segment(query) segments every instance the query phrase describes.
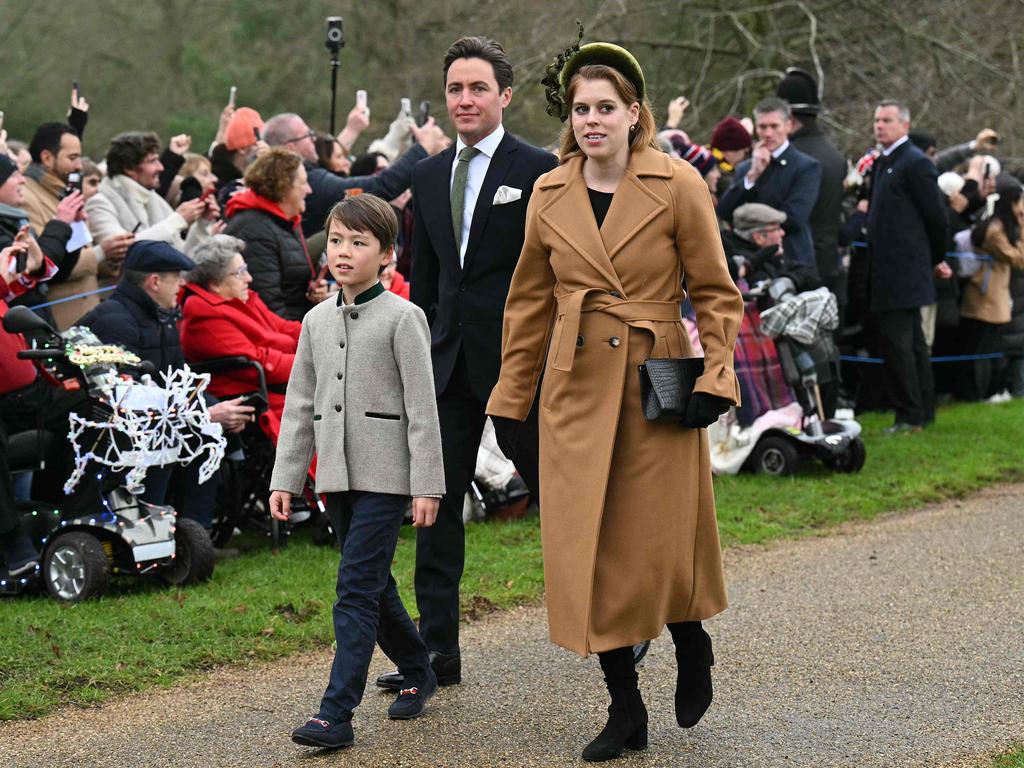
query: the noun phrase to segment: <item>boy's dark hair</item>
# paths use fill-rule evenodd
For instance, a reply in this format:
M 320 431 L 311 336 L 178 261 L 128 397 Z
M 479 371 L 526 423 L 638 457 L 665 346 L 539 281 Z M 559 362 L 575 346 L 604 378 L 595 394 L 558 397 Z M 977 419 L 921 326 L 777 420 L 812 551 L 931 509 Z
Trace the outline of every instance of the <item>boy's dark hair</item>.
M 398 232 L 398 224 L 397 217 L 391 205 L 380 198 L 369 194 L 359 194 L 342 200 L 332 208 L 325 222 L 325 231 L 329 234 L 331 223 L 336 222 L 352 230 L 371 234 L 379 241 L 382 253 L 396 243 Z
M 70 126 L 64 123 L 56 122 L 48 122 L 40 125 L 35 131 L 28 148 L 33 162 L 41 164 L 41 151 L 46 150 L 56 156 L 60 148 L 63 135 L 68 133 L 77 136 L 77 132 Z
M 462 37 L 453 43 L 445 55 L 443 69 L 445 84 L 447 83 L 447 74 L 451 65 L 455 60 L 465 58 L 480 58 L 491 64 L 499 90 L 503 91 L 513 85 L 514 75 L 513 68 L 504 50 L 500 44 L 491 39 L 477 36 Z
M 148 155 L 160 152 L 160 140 L 158 134 L 151 132 L 133 132 L 120 133 L 112 139 L 106 155 L 107 169 L 108 176 L 124 175 L 127 170 L 132 170 L 138 167 Z

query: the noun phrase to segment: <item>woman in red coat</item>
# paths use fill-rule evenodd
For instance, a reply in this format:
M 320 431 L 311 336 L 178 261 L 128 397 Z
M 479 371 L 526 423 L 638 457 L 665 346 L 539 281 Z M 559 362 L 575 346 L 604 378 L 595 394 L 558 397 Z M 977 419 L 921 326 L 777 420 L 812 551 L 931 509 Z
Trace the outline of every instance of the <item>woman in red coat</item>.
M 240 239 L 225 235 L 216 235 L 201 244 L 190 257 L 197 263 L 183 291 L 182 302 L 181 344 L 187 360 L 194 362 L 229 356 L 242 356 L 260 363 L 264 367 L 269 394 L 268 411 L 261 420 L 261 425 L 275 443 L 284 403 L 285 390 L 291 370 L 301 326 L 300 321 L 286 320 L 269 310 L 257 294 L 248 288 L 252 280 L 242 254 L 245 244 Z M 214 374 L 208 392 L 222 399 L 253 391 L 258 388 L 258 377 L 252 367 Z

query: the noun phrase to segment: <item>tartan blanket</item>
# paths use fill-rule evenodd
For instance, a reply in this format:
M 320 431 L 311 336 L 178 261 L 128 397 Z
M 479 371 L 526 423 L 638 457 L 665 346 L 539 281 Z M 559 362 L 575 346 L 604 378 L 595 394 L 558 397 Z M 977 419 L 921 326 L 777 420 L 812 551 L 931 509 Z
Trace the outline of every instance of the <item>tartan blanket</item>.
M 764 333 L 761 327 L 761 319 L 755 302 L 745 302 L 743 319 L 738 333 L 734 358 L 734 368 L 740 385 L 742 404 L 737 410 L 737 419 L 741 427 L 750 426 L 755 420 L 766 412 L 784 407 L 795 401 L 792 391 L 785 381 L 773 339 Z

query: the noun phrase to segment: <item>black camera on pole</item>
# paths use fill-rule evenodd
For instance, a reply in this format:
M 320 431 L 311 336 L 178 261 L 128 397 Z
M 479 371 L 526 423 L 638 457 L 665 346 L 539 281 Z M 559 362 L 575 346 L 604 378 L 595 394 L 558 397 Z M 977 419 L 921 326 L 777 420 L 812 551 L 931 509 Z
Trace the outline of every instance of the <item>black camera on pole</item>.
M 326 18 L 327 28 L 325 46 L 332 54 L 337 55 L 345 44 L 344 39 L 343 18 L 338 16 L 331 16 Z
M 337 73 L 340 66 L 339 52 L 345 46 L 343 23 L 343 18 L 339 16 L 329 16 L 326 20 L 326 34 L 325 47 L 331 52 L 331 88 L 330 125 L 330 133 L 332 137 L 336 135 L 335 116 L 336 107 Z

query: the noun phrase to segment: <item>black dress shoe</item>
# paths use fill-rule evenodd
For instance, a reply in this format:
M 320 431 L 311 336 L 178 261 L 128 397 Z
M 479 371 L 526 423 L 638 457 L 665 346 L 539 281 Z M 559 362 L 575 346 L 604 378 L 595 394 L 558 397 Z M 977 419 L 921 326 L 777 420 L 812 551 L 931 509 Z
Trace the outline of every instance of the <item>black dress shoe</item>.
M 354 742 L 353 728 L 350 720 L 334 722 L 318 717 L 311 718 L 307 723 L 293 730 L 291 734 L 292 741 L 303 746 L 310 746 L 331 749 L 336 749 L 351 746 Z
M 461 683 L 461 656 L 459 652 L 448 654 L 431 651 L 429 655 L 431 667 L 436 675 L 439 686 L 448 686 Z M 376 681 L 376 685 L 384 690 L 401 691 L 405 686 L 404 677 L 401 672 L 396 670 L 379 676 Z
M 422 685 L 401 690 L 397 699 L 388 709 L 389 718 L 395 720 L 405 720 L 417 718 L 425 711 L 427 703 L 437 690 L 438 684 L 436 676 L 430 670 L 428 678 Z

